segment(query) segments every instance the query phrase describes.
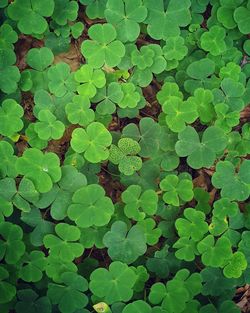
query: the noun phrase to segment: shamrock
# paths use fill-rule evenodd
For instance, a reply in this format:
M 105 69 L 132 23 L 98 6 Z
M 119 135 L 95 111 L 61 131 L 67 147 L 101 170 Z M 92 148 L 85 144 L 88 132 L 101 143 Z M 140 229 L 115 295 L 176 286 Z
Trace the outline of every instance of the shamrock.
M 153 79 L 153 74 L 159 74 L 163 72 L 166 67 L 166 61 L 163 56 L 163 52 L 160 46 L 153 44 L 141 47 L 140 51 L 134 49 L 131 54 L 131 60 L 133 65 L 135 66 L 133 74 L 131 78 L 131 81 L 137 84 L 142 87 L 147 87 Z
M 57 257 L 62 260 L 68 261 L 72 261 L 83 253 L 84 249 L 80 243 L 74 243 L 80 239 L 80 230 L 75 226 L 70 225 L 65 223 L 61 223 L 56 225 L 55 230 L 57 236 L 50 234 L 46 235 L 43 240 L 45 247 L 48 248 L 52 257 Z
M 104 125 L 98 122 L 93 122 L 87 126 L 86 131 L 84 129 L 80 128 L 75 129 L 72 134 L 71 145 L 72 149 L 78 153 L 83 153 L 84 151 L 84 156 L 89 162 L 93 163 L 97 163 L 103 160 L 107 160 L 109 156 L 109 152 L 107 147 L 111 145 L 112 139 L 111 135 Z
M 111 82 L 108 86 L 103 88 L 99 90 L 98 91 L 96 95 L 92 100 L 92 102 L 97 103 L 96 111 L 100 114 L 105 115 L 114 113 L 116 109 L 116 105 L 120 103 L 122 100 L 124 96 L 124 94 L 122 90 L 121 84 L 120 84 L 116 82 Z
M 52 19 L 59 25 L 66 25 L 67 23 L 67 21 L 74 21 L 77 19 L 78 11 L 78 4 L 76 1 L 62 0 L 55 0 L 55 7 L 53 12 Z
M 176 132 L 180 132 L 184 130 L 186 125 L 186 123 L 193 123 L 198 117 L 197 106 L 195 102 L 190 98 L 186 101 L 183 101 L 181 98 L 173 96 L 172 95 L 171 99 L 165 101 L 162 107 L 163 112 L 166 114 L 166 122 L 168 126 L 172 131 Z
M 16 293 L 16 289 L 13 285 L 6 281 L 9 277 L 9 274 L 7 270 L 2 266 L 0 268 L 0 304 L 8 303 L 9 302 L 14 298 Z
M 111 217 L 114 212 L 114 207 L 112 202 L 110 198 L 106 197 L 104 189 L 101 186 L 94 184 L 85 186 L 77 190 L 74 194 L 72 198 L 73 204 L 69 205 L 68 214 L 69 218 L 74 221 L 79 226 L 83 228 L 89 227 L 94 225 L 97 226 L 102 226 L 106 225 L 110 221 Z
M 244 85 L 240 82 L 238 82 L 231 78 L 224 78 L 221 82 L 221 89 L 222 89 L 224 94 L 225 94 L 224 102 L 228 105 L 231 111 L 240 111 L 242 110 L 244 106 L 244 102 L 242 98 L 240 98 L 244 95 L 245 89 Z
M 214 56 L 221 55 L 226 49 L 226 44 L 224 38 L 225 40 L 226 33 L 224 28 L 216 25 L 210 28 L 208 32 L 204 32 L 200 38 L 201 42 L 201 46 L 204 50 L 209 52 Z
M 139 153 L 140 149 L 140 145 L 134 140 L 130 138 L 121 138 L 118 143 L 118 146 L 112 144 L 110 148 L 109 160 L 114 164 L 117 164 L 120 171 L 122 173 L 129 176 L 140 169 L 142 165 L 142 161 L 140 157 L 136 156 Z
M 165 45 L 163 48 L 163 53 L 166 60 L 171 60 L 169 61 L 175 60 L 181 61 L 187 54 L 188 53 L 188 49 L 185 45 L 185 41 L 184 41 L 183 37 L 179 36 L 174 36 L 176 37 L 168 37 L 166 40 Z
M 87 305 L 88 301 L 87 297 L 84 293 L 88 288 L 88 284 L 86 279 L 79 275 L 75 273 L 71 272 L 64 272 L 61 276 L 62 283 L 60 284 L 48 283 L 48 292 L 47 294 L 53 304 L 57 304 L 59 309 L 63 313 L 72 313 L 79 309 L 83 309 Z
M 160 183 L 160 187 L 163 192 L 164 190 L 163 198 L 164 202 L 175 206 L 179 206 L 181 200 L 185 202 L 190 201 L 193 197 L 193 185 L 191 180 L 187 179 L 180 179 L 178 176 L 174 175 L 167 175 Z
M 215 240 L 213 236 L 209 235 L 206 237 L 198 243 L 197 248 L 199 252 L 202 256 L 201 258 L 204 265 L 214 267 L 224 267 L 225 265 L 232 256 L 231 244 L 230 240 L 226 237 L 220 237 L 215 243 Z
M 145 218 L 147 213 L 147 215 L 153 215 L 155 214 L 157 209 L 158 199 L 157 195 L 154 190 L 150 190 L 150 189 L 147 190 L 142 193 L 142 189 L 140 186 L 136 185 L 130 185 L 127 189 L 127 190 L 122 193 L 122 200 L 125 204 L 124 211 L 127 217 L 132 218 L 135 220 L 141 220 Z
M 136 86 L 132 83 L 123 83 L 121 86 L 123 94 L 123 98 L 121 100 L 118 104 L 119 107 L 122 108 L 135 108 L 140 100 L 141 97 L 139 93 L 136 89 Z
M 118 65 L 125 54 L 125 50 L 124 46 L 120 41 L 116 40 L 117 34 L 115 29 L 112 25 L 107 23 L 108 24 L 97 24 L 90 27 L 88 31 L 89 36 L 91 40 L 84 40 L 81 46 L 81 51 L 83 55 L 87 60 L 88 63 L 95 68 L 99 68 L 105 65 L 109 67 L 114 67 Z
M 133 294 L 133 287 L 136 281 L 137 276 L 133 270 L 126 264 L 117 261 L 111 263 L 108 270 L 104 268 L 99 268 L 92 272 L 90 277 L 90 281 L 89 288 L 94 295 L 103 300 L 108 304 L 111 304 L 115 302 L 122 301 L 127 302 L 132 298 Z
M 48 27 L 47 21 L 46 21 L 45 17 L 50 17 L 53 13 L 55 5 L 53 0 L 46 0 L 42 3 L 38 0 L 27 1 L 25 0 L 16 0 L 8 6 L 8 14 L 10 18 L 18 22 L 17 26 L 21 32 L 28 35 L 35 34 L 39 35 L 44 33 Z
M 221 219 L 225 219 L 224 218 L 229 216 L 232 217 L 236 215 L 240 211 L 236 202 L 232 202 L 227 198 L 222 198 L 214 202 L 213 206 L 214 206 L 213 212 L 213 216 L 215 216 Z
M 180 1 L 170 0 L 166 6 L 164 6 L 164 0 L 159 0 L 156 4 L 154 0 L 146 0 L 145 3 L 148 9 L 149 15 L 146 21 L 148 25 L 147 30 L 149 35 L 153 38 L 157 40 L 163 39 L 165 40 L 171 36 L 178 36 L 180 33 L 180 27 L 184 27 L 188 25 L 191 20 L 191 16 L 189 10 L 191 4 L 189 0 Z
M 39 121 L 35 123 L 34 128 L 35 131 L 40 139 L 43 140 L 58 139 L 62 137 L 65 130 L 65 127 L 63 123 L 59 121 L 57 121 L 55 116 L 50 111 L 45 109 L 46 110 L 41 110 L 38 114 L 38 119 Z
M 12 26 L 6 23 L 7 24 L 2 24 L 0 27 L 0 48 L 14 48 L 14 46 L 13 44 L 17 42 L 18 38 L 18 37 L 17 33 L 13 30 Z
M 205 221 L 205 214 L 192 208 L 186 208 L 184 211 L 184 217 L 186 218 L 178 218 L 175 223 L 176 228 L 179 236 L 182 237 L 187 237 L 192 239 L 195 241 L 200 241 L 208 231 L 208 225 Z
M 9 222 L 4 222 L 0 223 L 0 237 L 1 235 L 0 244 L 0 260 L 4 259 L 7 264 L 14 264 L 19 261 L 25 252 L 25 245 L 23 241 L 22 240 L 23 236 L 23 232 L 21 227 L 17 225 L 13 224 Z
M 144 231 L 146 238 L 146 240 L 147 244 L 152 246 L 156 244 L 159 240 L 159 239 L 162 234 L 162 232 L 160 228 L 156 227 L 156 223 L 154 219 L 152 218 L 147 218 L 138 222 L 138 225 L 142 227 Z
M 227 265 L 224 267 L 223 271 L 224 275 L 228 278 L 239 278 L 242 274 L 242 273 L 247 267 L 247 262 L 245 256 L 242 252 L 235 252 L 232 257 L 229 261 Z
M 3 101 L 0 107 L 0 118 L 1 122 L 0 127 L 0 133 L 1 135 L 10 137 L 21 130 L 23 127 L 23 123 L 21 119 L 24 113 L 23 109 L 15 100 L 11 99 L 8 99 Z
M 211 126 L 206 129 L 203 134 L 201 142 L 200 141 L 199 136 L 195 129 L 191 126 L 187 126 L 183 131 L 179 133 L 178 137 L 179 139 L 176 144 L 175 147 L 177 154 L 182 157 L 187 156 L 187 163 L 193 168 L 197 169 L 203 167 L 210 167 L 214 162 L 216 158 L 216 154 L 222 151 L 226 148 L 227 144 L 227 139 L 223 131 L 219 128 L 215 126 Z
M 105 17 L 109 23 L 113 24 L 116 28 L 117 32 L 117 38 L 123 42 L 131 42 L 135 41 L 138 37 L 140 32 L 140 28 L 139 23 L 143 22 L 147 15 L 147 9 L 141 0 L 108 0 L 107 3 L 105 13 Z
M 104 16 L 104 11 L 106 7 L 106 4 L 107 0 L 80 0 L 80 1 L 82 4 L 87 6 L 86 9 L 86 13 L 88 17 L 92 19 L 99 18 L 103 18 Z
M 149 304 L 148 305 L 145 301 L 139 300 L 137 300 L 133 302 L 126 305 L 122 312 L 123 313 L 151 313 L 153 312 L 152 309 Z
M 51 303 L 48 297 L 47 296 L 43 296 L 39 298 L 38 294 L 33 290 L 31 289 L 20 289 L 22 290 L 18 290 L 17 294 L 18 298 L 19 301 L 15 304 L 15 309 L 17 313 L 21 313 L 25 311 L 32 313 L 34 313 L 38 311 L 41 311 L 45 313 L 50 313 L 51 311 Z
M 175 253 L 176 258 L 180 260 L 184 260 L 188 262 L 192 261 L 194 260 L 196 255 L 200 255 L 199 254 L 196 247 L 196 242 L 192 239 L 186 236 L 183 236 L 174 243 L 173 247 L 177 249 L 177 250 Z
M 17 160 L 16 164 L 16 168 L 19 173 L 32 181 L 39 192 L 43 193 L 47 192 L 52 189 L 53 182 L 58 182 L 61 177 L 61 172 L 59 159 L 57 155 L 51 152 L 43 154 L 41 151 L 35 148 L 30 148 L 25 150 L 24 154 Z
M 94 69 L 91 65 L 87 64 L 84 64 L 79 70 L 75 72 L 75 80 L 80 83 L 82 83 L 77 88 L 77 92 L 81 95 L 86 97 L 91 98 L 95 96 L 97 91 L 97 88 L 101 88 L 105 86 L 106 81 L 104 72 L 100 69 L 98 69 L 94 70 Z
M 62 62 L 50 67 L 48 71 L 48 78 L 49 82 L 48 85 L 50 92 L 56 96 L 57 97 L 63 97 L 68 91 L 72 91 L 72 92 L 76 90 L 76 83 L 74 80 L 74 73 L 70 73 L 70 68 L 68 64 Z
M 103 241 L 106 247 L 108 247 L 108 253 L 113 261 L 120 261 L 129 264 L 134 262 L 137 258 L 145 253 L 146 249 L 146 239 L 143 231 L 141 227 L 137 225 L 133 226 L 128 230 L 126 223 L 121 221 L 117 221 L 111 225 L 111 230 L 107 232 L 104 236 Z
M 19 274 L 21 279 L 22 279 L 27 282 L 37 282 L 41 280 L 43 275 L 43 273 L 42 273 L 45 269 L 47 262 L 47 261 L 43 252 L 34 250 L 29 255 L 27 254 L 23 257 L 24 264 L 21 268 Z
M 227 161 L 221 161 L 217 163 L 216 167 L 216 171 L 212 178 L 212 183 L 216 188 L 220 188 L 222 197 L 226 197 L 232 200 L 244 201 L 249 197 L 250 191 L 248 184 L 250 183 L 249 171 L 250 161 L 245 159 L 240 166 L 238 173 L 235 173 L 235 167 L 231 162 Z
M 234 12 L 234 19 L 236 22 L 241 33 L 246 34 L 248 34 L 250 30 L 249 23 L 249 15 L 250 11 L 249 9 L 249 5 L 248 3 L 247 8 L 242 6 L 238 7 Z

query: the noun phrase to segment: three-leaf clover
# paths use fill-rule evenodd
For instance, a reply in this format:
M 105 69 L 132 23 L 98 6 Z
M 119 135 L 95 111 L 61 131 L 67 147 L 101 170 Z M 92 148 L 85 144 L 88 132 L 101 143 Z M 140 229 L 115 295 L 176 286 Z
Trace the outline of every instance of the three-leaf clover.
M 19 173 L 29 179 L 33 182 L 37 190 L 42 193 L 48 192 L 52 187 L 54 182 L 58 182 L 61 177 L 61 172 L 60 163 L 59 159 L 57 155 L 51 152 L 43 154 L 41 151 L 35 148 L 26 149 L 22 156 L 17 160 L 16 164 L 16 168 Z
M 37 282 L 41 280 L 43 275 L 43 273 L 41 273 L 45 270 L 47 263 L 47 261 L 43 252 L 34 250 L 28 256 L 28 254 L 24 256 L 23 261 L 24 263 L 19 272 L 20 278 L 27 282 Z
M 143 192 L 142 193 L 142 188 L 138 185 L 130 185 L 122 194 L 122 200 L 125 204 L 124 211 L 127 217 L 132 218 L 137 221 L 142 220 L 146 217 L 146 213 L 148 215 L 153 215 L 157 212 L 158 197 L 155 191 L 149 189 Z
M 232 257 L 229 261 L 227 265 L 224 267 L 223 272 L 226 278 L 239 278 L 242 274 L 242 273 L 247 267 L 247 262 L 244 254 L 243 253 L 238 251 L 239 252 L 235 252 Z
M 7 281 L 5 281 L 9 278 L 9 274 L 8 272 L 5 268 L 1 266 L 0 269 L 0 304 L 8 303 L 9 302 L 15 297 L 16 293 L 16 288 L 11 284 Z
M 134 140 L 130 138 L 121 138 L 118 142 L 117 146 L 112 144 L 110 148 L 109 160 L 114 164 L 117 164 L 120 171 L 122 173 L 128 176 L 133 174 L 134 172 L 139 170 L 142 166 L 142 161 L 140 157 L 136 156 L 139 152 L 140 150 L 140 146 L 137 141 Z
M 46 248 L 48 248 L 51 256 L 56 257 L 64 261 L 72 261 L 83 253 L 84 249 L 80 243 L 76 243 L 80 238 L 80 230 L 75 226 L 70 225 L 65 223 L 56 224 L 55 231 L 57 235 L 49 234 L 45 236 L 43 241 Z
M 84 157 L 91 163 L 97 163 L 103 160 L 107 160 L 109 156 L 109 152 L 107 148 L 111 145 L 112 139 L 111 135 L 104 125 L 98 122 L 93 122 L 87 126 L 86 130 L 81 128 L 75 129 L 72 134 L 71 145 L 72 149 L 78 153 L 84 153 Z
M 95 68 L 99 68 L 105 65 L 109 67 L 114 67 L 118 65 L 125 54 L 125 47 L 120 41 L 116 40 L 117 35 L 116 30 L 113 25 L 106 23 L 108 24 L 97 24 L 90 27 L 88 31 L 89 36 L 91 40 L 84 40 L 81 46 L 82 55 L 86 58 L 88 63 Z
M 103 226 L 108 224 L 114 211 L 114 206 L 111 199 L 105 196 L 105 192 L 103 188 L 95 183 L 91 185 L 85 186 L 77 190 L 73 195 L 72 200 L 73 204 L 70 205 L 68 209 L 68 217 L 76 223 L 79 227 L 86 228 L 92 226 Z
M 66 25 L 68 21 L 74 21 L 77 19 L 78 11 L 78 4 L 76 1 L 62 0 L 54 0 L 55 4 L 55 7 L 53 12 L 52 19 L 59 25 Z
M 123 42 L 131 42 L 135 41 L 138 37 L 140 32 L 140 28 L 139 23 L 143 22 L 147 15 L 147 9 L 144 4 L 142 0 L 108 0 L 107 3 L 105 13 L 105 17 L 109 23 L 113 24 L 116 28 L 117 32 L 117 38 Z
M 152 309 L 149 304 L 142 300 L 135 300 L 137 301 L 133 301 L 133 302 L 126 305 L 123 310 L 122 313 L 151 313 L 153 312 Z
M 192 200 L 193 196 L 193 185 L 191 180 L 187 179 L 181 179 L 176 175 L 171 175 L 173 174 L 166 176 L 160 183 L 160 187 L 163 192 L 164 190 L 163 198 L 164 202 L 168 204 L 171 204 L 175 206 L 179 206 L 181 200 L 185 202 Z
M 133 287 L 135 283 L 137 278 L 136 274 L 132 268 L 128 267 L 128 265 L 118 261 L 111 263 L 108 270 L 104 268 L 99 268 L 92 272 L 90 277 L 90 281 L 89 288 L 93 294 L 108 304 L 111 304 L 115 302 L 122 301 L 127 302 L 132 298 L 133 294 Z
M 203 133 L 202 140 L 200 141 L 199 135 L 193 127 L 187 126 L 183 131 L 178 134 L 179 139 L 176 144 L 175 147 L 177 154 L 181 157 L 187 157 L 187 162 L 192 168 L 197 169 L 203 167 L 211 167 L 216 159 L 216 154 L 223 151 L 227 145 L 227 138 L 223 131 L 219 128 L 215 126 L 211 126 L 207 128 Z
M 220 26 L 216 25 L 210 28 L 208 32 L 204 32 L 200 38 L 201 42 L 201 47 L 206 51 L 210 52 L 213 56 L 217 56 L 222 54 L 227 49 L 225 41 L 226 32 L 224 28 Z
M 142 228 L 137 225 L 133 226 L 128 230 L 126 223 L 122 221 L 117 221 L 111 225 L 111 230 L 106 233 L 103 239 L 105 246 L 108 247 L 108 253 L 110 257 L 113 261 L 120 261 L 129 264 L 134 262 L 137 258 L 145 253 L 147 247 L 146 244 L 146 239 Z
M 78 124 L 82 126 L 86 126 L 92 122 L 93 122 L 95 118 L 95 114 L 93 110 L 90 107 L 90 101 L 85 97 L 78 95 L 77 95 L 73 97 L 72 102 L 68 103 L 65 107 L 65 109 L 67 116 L 68 120 L 73 124 Z

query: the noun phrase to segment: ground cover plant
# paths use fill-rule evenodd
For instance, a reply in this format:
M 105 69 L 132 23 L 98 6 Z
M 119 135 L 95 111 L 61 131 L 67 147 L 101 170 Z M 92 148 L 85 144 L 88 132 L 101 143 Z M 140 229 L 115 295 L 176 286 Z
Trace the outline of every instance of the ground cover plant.
M 201 313 L 229 313 L 250 312 L 250 168 L 250 0 L 0 0 L 0 313 L 7 313 Z

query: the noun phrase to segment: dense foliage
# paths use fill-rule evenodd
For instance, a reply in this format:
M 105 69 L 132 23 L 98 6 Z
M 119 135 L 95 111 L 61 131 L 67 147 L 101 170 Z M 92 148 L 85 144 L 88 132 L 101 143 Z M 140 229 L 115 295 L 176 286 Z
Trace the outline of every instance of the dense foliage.
M 250 113 L 248 105 L 250 101 L 250 0 L 0 0 L 0 296 L 0 312 L 35 313 L 88 313 L 93 312 L 122 313 L 240 313 L 235 296 L 237 288 L 250 284 Z

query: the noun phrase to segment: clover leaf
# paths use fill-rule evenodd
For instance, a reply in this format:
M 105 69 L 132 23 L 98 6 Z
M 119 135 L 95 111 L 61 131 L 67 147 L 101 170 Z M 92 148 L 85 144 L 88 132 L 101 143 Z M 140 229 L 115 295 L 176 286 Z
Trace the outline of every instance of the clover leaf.
M 103 160 L 108 159 L 109 153 L 107 147 L 111 146 L 112 139 L 111 135 L 104 125 L 98 122 L 93 122 L 87 126 L 86 130 L 79 128 L 75 129 L 72 134 L 71 145 L 72 149 L 78 153 L 83 153 L 84 151 L 84 156 L 89 162 L 93 163 L 97 163 Z
M 224 267 L 223 271 L 224 275 L 228 278 L 239 278 L 242 274 L 242 272 L 246 269 L 247 265 L 247 262 L 245 256 L 242 252 L 235 252 L 232 257 L 229 261 L 229 263 Z
M 127 302 L 132 298 L 133 294 L 133 287 L 136 281 L 137 276 L 133 270 L 125 264 L 118 261 L 111 263 L 108 270 L 104 268 L 99 268 L 92 272 L 90 277 L 90 281 L 89 288 L 93 294 L 104 301 L 108 304 L 111 304 L 115 302 L 122 301 Z
M 7 24 L 2 24 L 0 27 L 0 48 L 11 48 L 15 47 L 12 45 L 17 42 L 18 38 L 18 37 L 17 33 L 13 30 L 12 26 L 6 23 Z
M 0 155 L 1 159 L 0 166 L 0 174 L 1 178 L 3 178 L 7 176 L 10 177 L 14 177 L 17 175 L 15 167 L 12 165 L 15 165 L 17 158 L 18 157 L 14 156 L 14 151 L 13 147 L 7 142 L 2 140 L 0 142 Z
M 51 303 L 48 297 L 47 296 L 43 296 L 39 298 L 39 296 L 34 290 L 30 289 L 20 289 L 22 290 L 18 290 L 17 294 L 18 298 L 19 301 L 16 303 L 15 308 L 16 312 L 19 313 L 26 311 L 30 313 L 34 313 L 38 311 L 41 311 L 45 313 L 50 313 L 51 311 Z
M 216 154 L 222 151 L 226 148 L 227 144 L 227 139 L 223 131 L 219 128 L 215 126 L 211 126 L 206 129 L 203 134 L 201 142 L 200 141 L 199 136 L 195 129 L 191 126 L 187 126 L 183 131 L 179 133 L 178 137 L 179 139 L 176 144 L 175 147 L 177 154 L 182 157 L 187 156 L 187 163 L 193 168 L 197 169 L 203 167 L 210 167 L 214 162 L 216 158 Z
M 111 230 L 107 232 L 104 236 L 103 241 L 106 247 L 108 247 L 108 253 L 113 261 L 120 261 L 129 264 L 134 262 L 137 258 L 145 253 L 146 249 L 146 239 L 143 231 L 141 227 L 137 225 L 133 226 L 128 230 L 126 223 L 121 221 L 117 221 L 111 225 Z
M 82 309 L 86 306 L 88 302 L 88 298 L 84 293 L 88 288 L 88 284 L 86 279 L 79 275 L 75 273 L 71 272 L 64 272 L 61 276 L 62 283 L 60 284 L 49 283 L 48 288 L 48 296 L 53 304 L 58 305 L 59 310 L 63 313 L 74 313 L 77 309 Z
M 222 27 L 215 25 L 210 28 L 208 32 L 204 32 L 201 37 L 201 46 L 204 50 L 209 52 L 213 55 L 215 56 L 220 55 L 226 50 L 226 44 L 224 40 L 226 35 L 225 29 Z
M 106 9 L 104 13 L 107 21 L 115 26 L 117 31 L 117 38 L 123 42 L 131 42 L 135 41 L 138 37 L 140 32 L 140 28 L 139 23 L 143 22 L 147 15 L 147 9 L 141 0 L 134 0 L 136 1 L 128 0 L 117 0 L 119 1 L 111 0 L 107 1 Z
M 185 46 L 185 42 L 183 37 L 179 36 L 174 36 L 176 37 L 168 37 L 166 40 L 164 48 L 163 46 L 163 51 L 164 57 L 168 60 L 173 61 L 171 60 L 176 60 L 180 61 L 181 60 L 186 56 L 188 52 L 188 48 Z
M 158 197 L 154 190 L 149 189 L 143 192 L 141 187 L 137 185 L 130 185 L 127 189 L 127 190 L 122 193 L 122 200 L 125 204 L 124 211 L 127 217 L 132 218 L 137 221 L 144 219 L 147 213 L 147 215 L 153 215 L 156 213 L 158 201 Z
M 124 83 L 120 86 L 122 87 L 123 97 L 119 103 L 118 104 L 119 107 L 122 108 L 135 108 L 140 100 L 140 95 L 136 88 L 136 86 L 132 83 Z
M 140 146 L 137 141 L 134 140 L 130 138 L 121 138 L 119 141 L 117 146 L 112 144 L 110 148 L 109 160 L 114 164 L 117 164 L 119 169 L 121 173 L 128 176 L 133 175 L 135 171 L 139 171 L 142 166 L 142 161 L 140 157 L 136 156 L 139 152 L 140 150 Z
M 53 13 L 55 4 L 53 0 L 46 0 L 42 3 L 38 0 L 27 1 L 23 0 L 17 0 L 13 2 L 8 6 L 8 14 L 11 19 L 18 22 L 17 26 L 21 32 L 28 35 L 33 34 L 43 34 L 46 30 L 49 27 L 45 18 L 50 17 Z
M 29 255 L 25 255 L 23 259 L 24 264 L 21 268 L 19 274 L 21 279 L 22 279 L 27 282 L 37 282 L 41 280 L 43 275 L 43 273 L 42 273 L 45 269 L 47 262 L 47 261 L 43 252 L 34 250 Z
M 133 302 L 126 305 L 122 312 L 123 313 L 152 313 L 152 309 L 149 304 L 142 300 L 137 300 Z
M 0 260 L 4 259 L 7 264 L 14 264 L 19 261 L 25 252 L 25 245 L 23 241 L 22 242 L 23 235 L 23 231 L 21 227 L 17 225 L 13 224 L 9 222 L 4 222 L 0 223 L 0 237 L 1 235 L 0 244 Z
M 217 163 L 216 167 L 216 171 L 212 178 L 212 182 L 215 187 L 221 189 L 221 195 L 230 199 L 231 200 L 235 200 L 242 201 L 246 200 L 249 196 L 250 192 L 248 184 L 250 183 L 249 176 L 249 171 L 250 161 L 244 160 L 241 165 L 238 173 L 235 173 L 235 169 L 233 164 L 228 161 L 221 161 Z
M 45 47 L 41 47 L 43 48 L 34 48 L 29 50 L 26 56 L 27 64 L 34 69 L 38 71 L 42 71 L 46 69 L 49 65 L 51 65 L 54 59 L 54 56 L 52 52 L 49 48 Z
M 146 21 L 148 25 L 147 30 L 149 35 L 153 38 L 157 40 L 163 39 L 165 40 L 171 36 L 178 36 L 180 33 L 180 27 L 184 27 L 188 25 L 191 20 L 191 16 L 189 10 L 191 3 L 189 0 L 182 1 L 178 1 L 170 0 L 166 6 L 164 6 L 164 1 L 162 0 L 158 1 L 157 4 L 152 0 L 146 0 L 145 3 L 148 9 L 149 15 Z
M 167 175 L 160 183 L 160 187 L 163 192 L 164 190 L 163 198 L 164 202 L 168 204 L 171 204 L 175 206 L 179 206 L 181 200 L 185 202 L 190 201 L 193 197 L 193 186 L 192 182 L 188 179 L 180 179 L 178 176 L 174 175 Z
M 45 236 L 43 241 L 46 248 L 48 248 L 52 257 L 57 257 L 62 260 L 68 261 L 72 261 L 83 253 L 84 249 L 80 243 L 74 243 L 80 239 L 80 230 L 75 226 L 70 225 L 65 223 L 61 223 L 56 225 L 55 230 L 57 236 L 53 235 L 54 234 L 49 234 Z
M 162 232 L 160 228 L 156 227 L 156 223 L 154 219 L 152 218 L 147 218 L 143 220 L 142 219 L 139 223 L 138 221 L 138 225 L 142 227 L 144 231 L 146 238 L 146 240 L 147 244 L 152 246 L 156 244 L 159 240 L 159 239 L 162 234 Z
M 79 96 L 74 96 L 72 100 L 73 101 L 69 103 L 65 106 L 65 110 L 67 115 L 68 120 L 73 124 L 78 124 L 82 126 L 86 126 L 92 122 L 93 122 L 95 118 L 95 114 L 93 110 L 90 107 L 90 102 L 85 97 Z
M 78 4 L 76 1 L 62 0 L 55 0 L 55 7 L 53 12 L 52 19 L 59 25 L 66 25 L 67 23 L 67 21 L 74 21 L 77 19 L 78 11 Z
M 194 240 L 195 241 L 200 241 L 208 231 L 208 225 L 205 221 L 205 214 L 192 208 L 186 208 L 184 211 L 184 217 L 186 218 L 178 218 L 175 223 L 176 228 L 179 236 L 182 237 L 188 237 Z
M 41 110 L 38 114 L 38 119 L 39 121 L 35 123 L 34 128 L 35 131 L 40 139 L 43 140 L 57 139 L 61 138 L 65 130 L 65 127 L 63 123 L 57 120 L 55 116 L 48 110 Z
M 0 304 L 8 303 L 9 302 L 14 298 L 16 294 L 16 290 L 15 286 L 14 286 L 7 281 L 5 281 L 9 278 L 9 274 L 8 272 L 5 268 L 1 266 L 0 269 Z
M 81 95 L 86 97 L 91 98 L 95 96 L 97 91 L 97 88 L 103 88 L 106 82 L 106 80 L 104 72 L 100 69 L 94 69 L 91 65 L 87 64 L 84 64 L 79 70 L 75 72 L 75 80 L 81 84 L 77 88 L 77 92 Z
M 23 127 L 23 123 L 21 119 L 24 113 L 23 109 L 16 101 L 11 99 L 6 99 L 8 100 L 3 101 L 0 107 L 0 117 L 1 121 L 0 128 L 0 133 L 1 135 L 10 137 L 21 130 Z
M 249 4 L 247 8 L 242 6 L 238 7 L 234 12 L 234 19 L 236 22 L 241 33 L 246 34 L 248 34 L 250 29 L 249 26 L 249 10 L 250 12 L 249 8 Z
M 88 63 L 95 68 L 99 68 L 105 65 L 109 67 L 114 67 L 118 65 L 125 54 L 125 50 L 124 46 L 119 40 L 115 40 L 117 36 L 116 29 L 112 25 L 107 23 L 108 24 L 97 24 L 90 27 L 88 31 L 89 36 L 91 40 L 84 40 L 81 46 L 81 51 L 83 55 L 87 60 Z
M 34 184 L 38 191 L 42 193 L 48 192 L 52 187 L 53 183 L 59 181 L 61 177 L 61 172 L 59 159 L 57 155 L 51 152 L 43 154 L 41 151 L 35 148 L 30 148 L 25 150 L 24 154 L 17 160 L 16 166 L 18 173 L 31 180 Z
M 108 224 L 114 211 L 114 206 L 110 198 L 106 197 L 104 189 L 100 186 L 96 184 L 85 186 L 77 190 L 74 194 L 72 198 L 73 205 L 72 203 L 68 209 L 68 217 L 76 223 L 79 227 L 86 228 L 92 226 L 103 226 Z
M 63 97 L 68 91 L 72 91 L 72 92 L 76 90 L 76 83 L 74 80 L 74 73 L 70 73 L 70 66 L 66 63 L 61 62 L 57 64 L 50 67 L 48 71 L 48 78 L 49 82 L 48 85 L 50 92 L 56 96 L 57 97 Z
M 103 18 L 104 16 L 104 11 L 106 7 L 107 0 L 80 0 L 80 1 L 82 4 L 87 6 L 86 9 L 86 13 L 88 17 L 92 19 L 99 18 Z

